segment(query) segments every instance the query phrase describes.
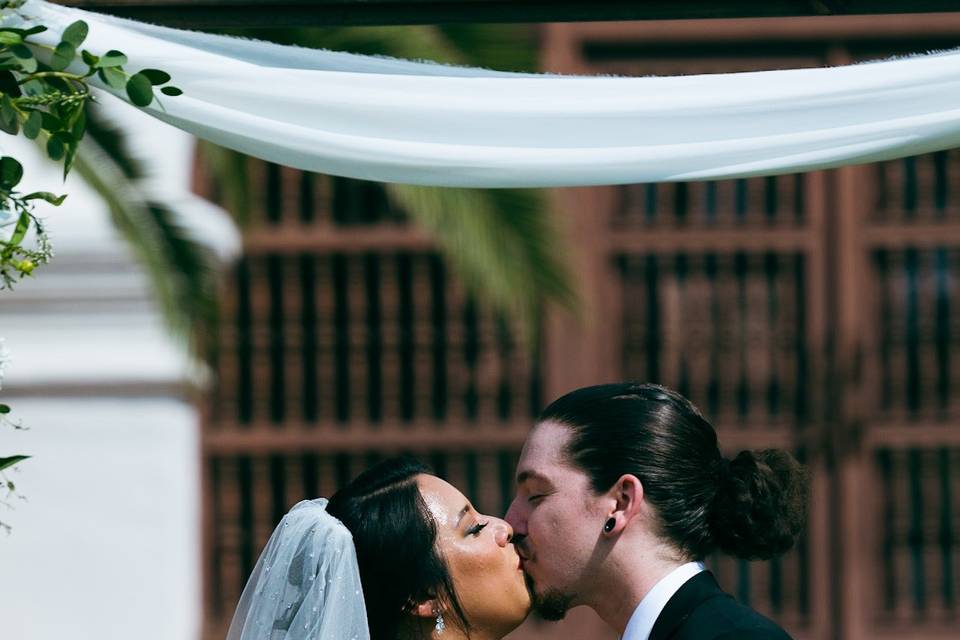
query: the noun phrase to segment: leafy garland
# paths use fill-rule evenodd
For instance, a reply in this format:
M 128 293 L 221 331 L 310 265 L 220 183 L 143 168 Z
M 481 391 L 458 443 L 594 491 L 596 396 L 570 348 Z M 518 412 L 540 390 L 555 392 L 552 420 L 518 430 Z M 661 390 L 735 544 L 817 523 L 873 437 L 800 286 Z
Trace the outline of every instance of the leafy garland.
M 131 74 L 124 67 L 129 61 L 124 53 L 113 49 L 99 56 L 81 47 L 90 29 L 84 21 L 75 21 L 64 30 L 57 45 L 51 46 L 30 39 L 49 29 L 40 24 L 26 28 L 0 27 L 0 131 L 37 141 L 51 160 L 63 163 L 64 178 L 70 171 L 86 130 L 86 112 L 89 103 L 96 100 L 87 81 L 94 76 L 112 89 L 125 92 L 131 103 L 138 107 L 147 107 L 155 101 L 162 107 L 154 90 L 157 86 L 165 96 L 179 96 L 183 91 L 168 84 L 171 78 L 166 72 L 155 69 L 144 69 Z M 9 289 L 54 257 L 42 220 L 34 212 L 35 201 L 43 201 L 60 206 L 67 196 L 45 191 L 26 193 L 16 190 L 24 174 L 22 163 L 10 156 L 0 156 L 0 290 Z M 16 495 L 16 487 L 6 474 L 29 456 L 19 454 L 0 458 L 0 491 L 5 491 L 0 503 L 9 507 L 9 500 Z M 9 418 L 12 410 L 9 404 L 0 402 L 0 427 L 24 428 Z M 18 9 L 25 0 L 0 1 L 0 13 Z M 3 379 L 4 367 L 9 358 L 0 337 L 0 386 Z M 0 529 L 10 530 L 10 526 L 0 521 Z

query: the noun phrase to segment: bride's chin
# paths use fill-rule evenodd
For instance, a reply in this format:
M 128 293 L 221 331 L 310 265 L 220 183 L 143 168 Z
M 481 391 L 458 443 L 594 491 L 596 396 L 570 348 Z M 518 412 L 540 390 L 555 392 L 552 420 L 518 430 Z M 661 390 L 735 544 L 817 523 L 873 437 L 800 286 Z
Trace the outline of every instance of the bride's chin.
M 524 586 L 520 610 L 521 611 L 519 619 L 518 626 L 527 618 L 533 609 L 533 596 L 529 591 L 525 582 Z
M 528 601 L 526 606 L 521 610 L 517 612 L 517 615 L 513 616 L 509 623 L 504 626 L 505 635 L 511 632 L 523 624 L 523 623 L 532 611 L 532 604 Z
M 511 631 L 519 626 L 524 622 L 531 612 L 533 608 L 533 599 L 524 580 L 521 589 L 517 592 L 516 607 L 512 607 L 509 624 Z
M 492 632 L 493 637 L 502 638 L 508 635 L 521 626 L 532 611 L 532 602 L 526 597 L 521 601 L 506 603 L 506 607 L 501 608 L 495 612 L 488 612 L 488 618 L 479 625 Z M 472 624 L 477 622 L 471 620 Z

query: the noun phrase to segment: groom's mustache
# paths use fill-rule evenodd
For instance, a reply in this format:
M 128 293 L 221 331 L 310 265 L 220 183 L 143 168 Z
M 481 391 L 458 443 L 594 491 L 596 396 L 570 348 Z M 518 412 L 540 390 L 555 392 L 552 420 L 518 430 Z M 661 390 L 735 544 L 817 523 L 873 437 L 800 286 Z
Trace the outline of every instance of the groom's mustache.
M 515 534 L 511 540 L 515 547 L 522 561 L 530 560 L 530 555 L 525 543 L 527 536 L 522 534 Z

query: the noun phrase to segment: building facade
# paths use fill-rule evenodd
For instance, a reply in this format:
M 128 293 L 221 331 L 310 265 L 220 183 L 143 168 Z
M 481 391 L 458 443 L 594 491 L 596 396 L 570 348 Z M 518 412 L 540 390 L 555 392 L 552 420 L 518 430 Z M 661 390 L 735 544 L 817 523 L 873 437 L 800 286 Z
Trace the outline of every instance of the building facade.
M 379 185 L 310 174 L 249 160 L 252 216 L 242 257 L 224 292 L 225 309 L 213 360 L 216 382 L 205 404 L 202 443 L 205 636 L 221 638 L 243 584 L 272 528 L 292 504 L 305 497 L 328 495 L 373 462 L 400 451 L 419 454 L 473 499 L 480 510 L 502 515 L 512 496 L 512 469 L 533 417 L 547 401 L 577 386 L 625 378 L 661 382 L 690 397 L 714 423 L 729 455 L 746 448 L 787 447 L 812 469 L 809 527 L 796 549 L 781 559 L 758 564 L 713 557 L 709 562 L 728 591 L 779 621 L 797 638 L 953 638 L 960 613 L 960 356 L 960 152 L 951 151 L 884 163 L 794 175 L 727 181 L 552 190 L 551 208 L 571 239 L 570 258 L 584 302 L 581 318 L 549 308 L 540 339 L 528 345 L 511 324 L 469 296 L 431 242 L 390 205 Z M 541 28 L 544 68 L 553 72 L 638 75 L 706 73 L 833 65 L 958 46 L 960 14 L 904 16 L 548 25 Z M 556 626 L 531 619 L 513 638 L 612 637 L 591 614 L 580 612 Z M 198 164 L 196 191 L 216 201 L 218 188 Z

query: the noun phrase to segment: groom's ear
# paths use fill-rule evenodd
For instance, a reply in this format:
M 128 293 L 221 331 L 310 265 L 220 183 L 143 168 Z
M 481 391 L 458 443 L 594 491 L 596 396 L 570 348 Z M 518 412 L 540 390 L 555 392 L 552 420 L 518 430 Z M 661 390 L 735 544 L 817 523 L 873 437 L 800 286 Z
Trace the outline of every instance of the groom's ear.
M 642 509 L 644 493 L 642 484 L 638 478 L 631 474 L 625 474 L 613 485 L 607 495 L 609 499 L 613 499 L 613 508 L 608 514 L 603 527 L 603 534 L 608 537 L 615 537 L 620 533 L 630 520 L 641 513 Z
M 615 492 L 616 508 L 622 518 L 627 521 L 640 513 L 644 497 L 644 492 L 642 484 L 636 476 L 631 474 L 625 474 L 618 479 L 614 487 Z

